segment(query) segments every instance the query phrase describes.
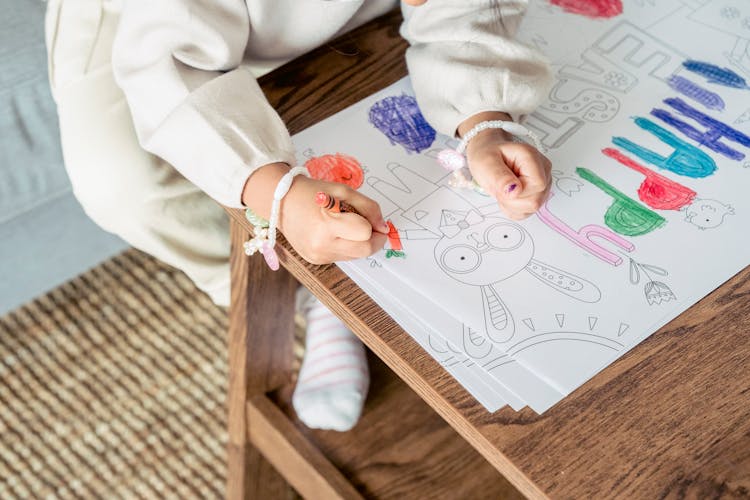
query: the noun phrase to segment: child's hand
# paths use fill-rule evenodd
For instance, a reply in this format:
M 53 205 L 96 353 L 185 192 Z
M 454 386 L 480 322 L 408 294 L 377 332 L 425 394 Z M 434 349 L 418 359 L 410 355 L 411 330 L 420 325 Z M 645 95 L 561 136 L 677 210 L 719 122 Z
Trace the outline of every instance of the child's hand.
M 367 257 L 383 248 L 387 239 L 388 227 L 383 218 L 378 204 L 369 198 L 342 184 L 314 180 L 303 176 L 296 176 L 287 195 L 282 199 L 278 228 L 298 253 L 309 262 L 316 264 L 324 264 L 336 261 Z M 244 188 L 242 196 L 243 203 L 259 215 L 268 219 L 274 190 L 282 176 L 290 169 L 285 163 L 273 163 L 260 168 L 250 176 Z M 333 213 L 315 204 L 315 196 L 320 190 L 352 205 L 362 216 L 352 213 Z
M 343 184 L 320 181 L 297 175 L 289 192 L 282 201 L 279 228 L 289 242 L 304 259 L 313 264 L 321 264 L 367 257 L 382 249 L 387 239 L 388 227 L 376 202 Z M 321 191 L 350 204 L 361 214 L 331 212 L 317 205 L 314 200 L 317 193 Z
M 496 199 L 500 207 L 507 216 L 514 220 L 524 219 L 537 211 L 548 198 L 551 182 L 551 162 L 534 147 L 524 143 L 516 143 L 508 133 L 499 129 L 489 129 L 479 133 L 470 141 L 466 152 L 470 171 L 475 180 L 485 191 Z M 462 133 L 468 131 L 473 125 L 467 121 L 459 129 Z M 491 118 L 485 116 L 481 121 L 499 118 L 495 116 Z

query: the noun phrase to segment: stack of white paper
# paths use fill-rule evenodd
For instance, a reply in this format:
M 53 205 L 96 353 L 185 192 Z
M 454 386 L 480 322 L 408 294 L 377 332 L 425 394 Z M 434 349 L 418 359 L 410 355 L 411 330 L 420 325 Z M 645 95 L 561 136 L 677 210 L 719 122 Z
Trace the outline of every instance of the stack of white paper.
M 370 258 L 339 265 L 472 394 L 491 412 L 507 404 L 516 410 L 528 406 L 540 414 L 750 263 L 748 223 L 750 175 L 750 87 L 750 4 L 744 1 L 660 0 L 607 1 L 608 8 L 583 15 L 562 10 L 542 1 L 532 5 L 520 38 L 548 53 L 558 77 L 547 102 L 524 123 L 541 138 L 554 165 L 553 196 L 538 214 L 519 223 L 505 219 L 493 199 L 448 185 L 450 176 L 435 160 L 437 151 L 456 142 L 434 133 L 421 116 L 407 78 L 293 137 L 301 158 L 315 175 L 350 183 L 380 203 L 384 215 L 397 227 L 405 255 L 384 251 Z

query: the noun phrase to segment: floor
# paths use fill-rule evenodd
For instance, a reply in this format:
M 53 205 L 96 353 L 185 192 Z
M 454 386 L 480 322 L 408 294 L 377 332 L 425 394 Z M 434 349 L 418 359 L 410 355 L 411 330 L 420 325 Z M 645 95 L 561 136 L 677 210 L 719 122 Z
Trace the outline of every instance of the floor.
M 0 498 L 222 498 L 225 486 L 226 396 L 227 370 L 225 337 L 227 325 L 227 311 L 214 305 L 184 274 L 134 250 L 129 250 L 0 318 L 0 405 Z

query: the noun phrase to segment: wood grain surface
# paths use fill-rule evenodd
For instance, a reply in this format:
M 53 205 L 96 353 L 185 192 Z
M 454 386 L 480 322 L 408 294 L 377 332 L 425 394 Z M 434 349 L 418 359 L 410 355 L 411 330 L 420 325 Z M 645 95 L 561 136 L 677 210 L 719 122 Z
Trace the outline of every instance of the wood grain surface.
M 247 406 L 247 418 L 251 424 L 248 429 L 248 440 L 280 471 L 294 489 L 305 498 L 316 499 L 328 498 L 346 500 L 359 500 L 363 498 L 345 476 L 329 460 L 317 447 L 310 443 L 289 418 L 283 414 L 276 404 L 263 395 L 258 395 L 249 399 Z
M 237 224 L 231 224 L 232 253 L 230 260 L 232 275 L 230 317 L 228 339 L 229 382 L 227 399 L 228 415 L 228 445 L 227 449 L 228 469 L 226 498 L 231 499 L 260 498 L 262 493 L 272 498 L 280 498 L 275 494 L 288 491 L 288 487 L 281 477 L 258 452 L 247 444 L 246 399 L 251 396 L 260 395 L 286 384 L 291 378 L 293 330 L 294 326 L 294 299 L 297 283 L 285 270 L 272 273 L 261 259 L 249 259 L 244 254 L 242 243 L 249 238 L 249 233 Z M 263 299 L 272 297 L 277 300 L 262 303 Z M 250 281 L 250 275 L 258 277 Z
M 292 386 L 274 395 L 274 401 L 288 415 L 290 420 L 346 477 L 367 498 L 387 500 L 419 499 L 442 500 L 468 499 L 475 500 L 517 500 L 524 498 L 501 475 L 377 357 L 371 354 L 369 361 L 371 384 L 362 416 L 354 428 L 345 433 L 309 429 L 297 419 L 291 407 Z
M 280 258 L 284 266 L 347 323 L 365 344 L 523 493 L 530 497 L 579 498 L 729 498 L 750 496 L 750 350 L 750 269 L 743 271 L 631 351 L 540 417 L 528 409 L 516 413 L 508 408 L 490 415 L 335 265 L 313 266 L 303 262 L 283 240 Z M 403 52 L 406 46 L 397 33 L 400 15 L 394 14 L 375 21 L 340 40 L 298 59 L 261 79 L 264 90 L 293 133 L 299 131 L 390 84 L 405 74 Z M 232 218 L 249 230 L 241 211 L 230 211 Z

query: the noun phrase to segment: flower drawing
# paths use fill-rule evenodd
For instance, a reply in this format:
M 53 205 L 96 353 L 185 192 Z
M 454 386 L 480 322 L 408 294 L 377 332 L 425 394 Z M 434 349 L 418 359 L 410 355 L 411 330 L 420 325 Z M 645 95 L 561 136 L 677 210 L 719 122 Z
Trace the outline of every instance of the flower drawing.
M 640 263 L 629 257 L 629 262 L 630 282 L 634 285 L 638 285 L 641 281 L 642 273 L 645 277 L 644 294 L 649 305 L 657 305 L 677 299 L 677 297 L 668 285 L 661 281 L 654 280 L 650 275 L 653 274 L 664 277 L 668 276 L 668 272 L 662 268 L 654 265 Z
M 669 287 L 669 286 L 662 282 L 658 281 L 648 281 L 644 288 L 646 299 L 649 305 L 659 304 L 673 300 L 676 300 L 676 296 Z

